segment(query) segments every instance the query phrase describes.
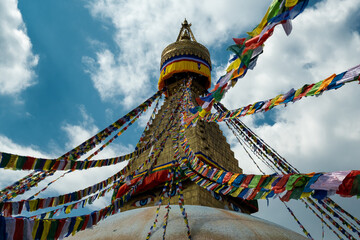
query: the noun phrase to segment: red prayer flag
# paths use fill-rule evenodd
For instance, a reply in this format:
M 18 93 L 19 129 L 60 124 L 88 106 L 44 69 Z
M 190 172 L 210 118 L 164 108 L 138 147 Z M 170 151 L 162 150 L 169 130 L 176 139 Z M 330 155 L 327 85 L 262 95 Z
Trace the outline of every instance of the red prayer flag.
M 357 175 L 360 175 L 360 171 L 358 170 L 353 170 L 348 174 L 342 182 L 338 189 L 336 193 L 343 197 L 350 197 L 352 196 L 351 192 L 354 180 Z
M 243 45 L 244 41 L 245 43 L 246 38 L 233 38 L 233 41 L 238 45 Z

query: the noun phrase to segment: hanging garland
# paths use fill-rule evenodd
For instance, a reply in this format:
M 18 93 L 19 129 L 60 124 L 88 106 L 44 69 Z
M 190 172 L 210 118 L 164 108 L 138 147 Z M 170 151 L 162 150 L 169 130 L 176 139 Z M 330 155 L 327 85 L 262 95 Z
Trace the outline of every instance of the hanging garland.
M 7 187 L 0 192 L 0 203 L 4 201 L 10 200 L 23 193 L 35 186 L 46 177 L 54 174 L 54 172 L 51 172 L 47 174 L 46 172 L 37 172 L 29 174 L 22 179 Z
M 312 236 L 310 234 L 300 222 L 297 217 L 296 217 L 291 209 L 283 202 L 283 203 L 288 211 L 298 224 L 303 231 L 304 233 L 308 238 L 313 240 Z
M 181 144 L 188 159 L 188 169 L 185 174 L 192 180 L 201 186 L 208 186 L 208 189 L 224 195 L 234 194 L 231 196 L 243 198 L 249 200 L 262 198 L 265 194 L 267 198 L 272 197 L 280 193 L 287 192 L 280 198 L 284 201 L 289 201 L 289 199 L 298 199 L 304 197 L 308 197 L 312 194 L 316 199 L 322 199 L 335 190 L 338 195 L 345 196 L 352 196 L 356 195 L 360 196 L 360 189 L 357 187 L 360 182 L 360 171 L 348 171 L 328 173 L 306 174 L 266 175 L 248 175 L 230 172 L 212 167 L 197 158 L 191 149 L 187 141 L 184 128 L 180 129 Z
M 310 198 L 307 198 L 308 202 L 314 207 L 323 215 L 327 218 L 327 220 L 335 226 L 336 226 L 338 231 L 339 231 L 349 239 L 355 240 L 355 239 L 347 230 L 342 227 L 332 218 L 323 210 Z
M 304 11 L 309 1 L 308 0 L 290 1 L 282 1 L 274 0 L 269 7 L 265 15 L 259 24 L 254 28 L 252 32 L 249 32 L 247 38 L 233 38 L 235 45 L 229 46 L 227 50 L 232 51 L 235 55 L 226 71 L 226 74 L 218 80 L 213 90 L 204 97 L 199 97 L 197 101 L 201 107 L 194 108 L 192 111 L 196 116 L 202 118 L 209 114 L 212 106 L 215 102 L 219 102 L 230 87 L 235 85 L 238 79 L 244 77 L 248 70 L 255 67 L 258 57 L 263 51 L 263 46 L 265 42 L 273 33 L 275 27 L 281 23 L 287 36 L 291 33 L 292 28 L 291 24 L 291 20 L 295 18 Z
M 215 192 L 219 192 L 224 195 L 238 191 L 240 192 L 237 197 L 243 198 L 249 200 L 256 199 L 254 197 L 266 194 L 268 198 L 273 197 L 277 194 L 284 193 L 284 195 L 280 198 L 284 201 L 288 201 L 291 199 L 298 199 L 312 195 L 315 199 L 323 199 L 336 191 L 336 194 L 347 197 L 354 196 L 360 196 L 360 191 L 356 188 L 360 182 L 360 171 L 355 170 L 351 171 L 343 171 L 323 173 L 297 174 L 275 175 L 256 175 L 252 174 L 248 175 L 244 174 L 230 172 L 215 168 L 205 163 L 194 155 L 189 161 L 189 168 L 186 174 L 192 181 L 201 180 L 203 184 L 216 183 L 216 188 Z M 343 195 L 345 191 L 347 195 Z M 244 197 L 246 193 L 247 198 Z
M 297 169 L 293 167 L 283 158 L 274 150 L 269 146 L 254 133 L 248 128 L 247 128 L 239 119 L 236 118 L 232 119 L 226 120 L 226 123 L 230 122 L 232 124 L 236 127 L 241 127 L 237 129 L 244 135 L 241 135 L 245 138 L 252 140 L 253 144 L 250 148 L 254 153 L 258 152 L 262 152 L 263 149 L 266 154 L 261 154 L 260 156 L 266 155 L 270 155 L 274 159 L 279 159 L 281 162 L 281 164 L 277 164 L 278 160 L 275 162 L 270 161 L 281 173 L 283 169 L 287 173 L 300 173 Z M 358 227 L 351 224 L 349 220 L 345 220 L 346 217 L 342 218 L 336 214 L 333 210 L 334 208 L 328 203 L 335 203 L 331 199 L 326 197 L 324 200 L 326 203 L 321 203 L 321 206 L 329 211 L 332 215 L 340 219 L 343 225 L 347 227 L 353 231 L 353 232 L 357 232 Z M 221 112 L 227 110 L 222 104 L 218 103 L 218 104 L 214 106 L 218 108 L 216 109 Z M 326 226 L 327 226 L 338 236 L 334 229 L 325 222 Z M 316 214 L 315 215 L 324 223 L 323 218 Z M 322 215 L 326 214 L 325 218 L 330 218 L 330 216 L 323 212 L 322 211 Z M 341 207 L 336 204 L 340 211 L 345 212 Z M 319 196 L 321 192 L 324 196 L 324 191 L 317 191 Z M 337 229 L 339 227 L 335 223 L 331 222 Z M 349 214 L 348 214 L 350 218 L 354 220 L 355 218 Z M 310 201 L 312 199 L 305 198 L 306 201 Z M 302 198 L 301 200 L 308 206 Z M 299 225 L 301 228 L 303 226 Z M 320 208 L 320 206 L 316 207 Z M 314 211 L 313 209 L 310 210 Z
M 151 115 L 149 120 L 148 121 L 144 130 L 136 146 L 136 149 L 138 149 L 141 144 L 142 144 L 147 131 L 148 131 L 153 122 L 154 118 L 155 119 L 157 112 L 158 114 L 159 108 L 158 110 L 160 100 L 162 100 L 162 95 L 157 99 L 156 104 Z M 163 118 L 162 119 L 161 117 L 160 122 L 162 122 Z
M 99 143 L 102 141 L 114 131 L 121 127 L 124 124 L 129 121 L 135 116 L 141 112 L 146 110 L 152 103 L 156 99 L 167 89 L 164 88 L 156 93 L 151 97 L 137 107 L 102 131 L 96 135 L 84 142 L 80 145 L 74 149 L 65 154 L 61 157 L 56 160 L 64 159 L 65 160 L 70 160 L 70 169 L 79 168 L 85 166 L 80 164 L 82 163 L 77 164 L 72 161 L 78 158 L 95 147 Z M 43 173 L 34 173 L 30 174 L 21 180 L 6 188 L 1 191 L 1 195 L 0 202 L 5 199 L 10 200 L 14 197 L 27 191 L 44 179 L 48 176 L 54 175 L 55 170 L 50 171 L 46 171 Z M 3 153 L 1 153 L 0 159 L 4 167 L 9 165 L 9 169 L 14 169 L 17 165 L 19 169 L 21 164 L 26 165 L 26 163 L 32 167 L 35 162 L 39 164 L 37 167 L 46 169 L 50 166 L 53 168 L 58 167 L 61 163 L 56 161 L 51 161 L 41 160 L 37 161 L 32 158 L 27 159 L 28 157 L 22 157 L 17 155 L 4 153 L 5 155 L 5 159 L 3 162 Z M 23 158 L 27 158 L 25 162 Z M 31 184 L 27 184 L 28 181 Z M 51 165 L 52 162 L 54 165 Z M 55 164 L 59 164 L 58 166 Z
M 330 226 L 327 222 L 323 220 L 323 217 L 319 216 L 319 215 L 305 200 L 301 199 L 301 200 L 305 205 L 308 208 L 320 219 L 322 223 L 326 225 L 329 229 L 330 230 L 340 239 L 342 239 L 342 237 Z
M 300 88 L 296 90 L 292 89 L 285 94 L 281 94 L 275 97 L 265 101 L 260 101 L 234 110 L 226 111 L 220 113 L 208 114 L 204 120 L 210 122 L 220 122 L 228 119 L 232 119 L 267 111 L 278 105 L 285 105 L 291 102 L 295 102 L 299 100 L 304 97 L 313 96 L 318 96 L 324 92 L 342 87 L 346 83 L 348 83 L 359 79 L 360 75 L 360 64 L 340 74 L 336 75 L 334 74 L 324 80 L 318 82 L 314 84 L 307 84 Z
M 121 118 L 109 126 L 81 144 L 70 151 L 63 155 L 60 159 L 69 160 L 74 160 L 79 158 L 86 153 L 92 149 L 111 134 L 113 132 L 118 129 L 127 122 L 138 115 L 141 111 L 145 111 L 157 98 L 161 96 L 165 89 L 162 89 L 156 93 L 151 97 L 137 107 Z
M 77 201 L 85 197 L 95 193 L 103 189 L 120 178 L 121 179 L 122 174 L 119 172 L 105 180 L 83 189 L 74 192 L 52 197 L 34 199 L 17 201 L 12 201 L 4 202 L 0 203 L 0 212 L 2 212 L 4 216 L 16 215 L 20 214 L 24 208 L 29 212 L 35 211 L 40 209 L 44 209 L 50 207 L 54 207 L 69 203 L 75 201 Z M 3 213 L 7 210 L 7 214 Z

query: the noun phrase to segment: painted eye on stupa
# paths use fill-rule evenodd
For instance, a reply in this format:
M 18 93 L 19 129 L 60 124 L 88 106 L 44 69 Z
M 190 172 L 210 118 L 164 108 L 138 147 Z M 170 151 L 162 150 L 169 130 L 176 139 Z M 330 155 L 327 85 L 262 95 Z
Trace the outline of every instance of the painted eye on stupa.
M 221 195 L 220 195 L 215 192 L 211 191 L 211 195 L 217 200 L 222 201 L 223 200 Z
M 240 212 L 241 212 L 241 209 L 236 205 L 232 203 L 230 203 L 231 208 L 235 211 Z
M 177 189 L 172 189 L 171 193 L 171 197 L 175 196 L 177 191 L 175 190 Z M 168 198 L 169 196 L 169 192 L 165 192 L 164 195 L 165 198 Z
M 148 204 L 154 200 L 153 197 L 148 197 L 137 201 L 132 204 L 132 206 L 139 207 L 140 207 L 144 206 Z

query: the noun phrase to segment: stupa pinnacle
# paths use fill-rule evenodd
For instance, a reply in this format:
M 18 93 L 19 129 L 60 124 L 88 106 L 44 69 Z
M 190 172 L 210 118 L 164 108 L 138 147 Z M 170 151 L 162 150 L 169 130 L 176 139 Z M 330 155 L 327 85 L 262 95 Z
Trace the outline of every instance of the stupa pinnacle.
M 163 51 L 161 55 L 160 70 L 160 76 L 158 86 L 159 90 L 172 83 L 175 79 L 170 80 L 175 74 L 182 73 L 193 73 L 198 76 L 199 76 L 197 81 L 203 88 L 208 89 L 211 84 L 211 63 L 210 54 L 207 48 L 201 44 L 197 42 L 191 28 L 191 24 L 188 24 L 187 20 L 185 19 L 180 30 L 176 41 L 167 46 Z

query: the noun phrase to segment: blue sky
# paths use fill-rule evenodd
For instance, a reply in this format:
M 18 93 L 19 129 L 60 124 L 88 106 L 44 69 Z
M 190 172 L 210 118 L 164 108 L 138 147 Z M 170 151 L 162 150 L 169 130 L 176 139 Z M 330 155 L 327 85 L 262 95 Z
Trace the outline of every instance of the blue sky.
M 24 155 L 58 157 L 108 125 L 150 96 L 156 91 L 161 50 L 175 40 L 185 16 L 193 25 L 192 29 L 197 40 L 209 48 L 213 65 L 213 80 L 223 74 L 229 57 L 226 47 L 232 43 L 232 37 L 239 37 L 257 25 L 271 1 L 140 1 L 18 1 L 7 0 L 0 3 L 0 63 L 0 150 Z M 227 95 L 223 103 L 231 109 L 243 106 L 258 100 L 271 98 L 292 88 L 298 88 L 307 83 L 317 82 L 335 73 L 340 73 L 360 63 L 360 13 L 360 4 L 358 0 L 328 1 L 311 1 L 308 9 L 294 21 L 292 33 L 288 38 L 279 25 L 268 41 L 255 69 L 249 72 Z M 357 158 L 359 154 L 360 132 L 359 87 L 355 82 L 336 91 L 302 100 L 285 108 L 281 107 L 265 115 L 261 114 L 243 119 L 259 135 L 302 172 L 359 169 Z M 87 173 L 69 176 L 50 189 L 48 194 L 64 193 L 101 181 L 121 166 L 100 172 L 94 171 Z M 148 114 L 136 125 L 103 153 L 103 157 L 114 156 L 131 151 L 147 122 Z M 285 212 L 275 215 L 279 206 L 272 202 L 269 207 L 262 203 L 259 216 L 299 231 L 295 223 L 289 223 L 289 215 Z M 223 129 L 245 173 L 258 173 L 229 132 Z M 304 214 L 302 205 L 291 203 L 306 226 L 318 233 L 321 226 L 318 221 Z M 0 186 L 9 184 L 25 173 L 1 170 Z M 359 202 L 353 199 L 340 199 L 350 209 Z M 69 190 L 68 184 L 77 180 L 78 185 Z M 360 218 L 359 210 L 354 214 Z

